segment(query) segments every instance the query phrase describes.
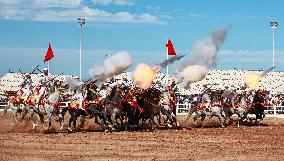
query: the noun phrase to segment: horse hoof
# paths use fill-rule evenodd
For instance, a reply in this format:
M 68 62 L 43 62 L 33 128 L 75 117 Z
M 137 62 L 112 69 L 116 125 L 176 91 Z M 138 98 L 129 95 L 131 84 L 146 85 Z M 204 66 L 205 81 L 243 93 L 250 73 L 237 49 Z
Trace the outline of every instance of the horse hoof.
M 183 130 L 184 129 L 180 126 L 177 126 L 178 131 L 179 130 Z
M 171 128 L 172 128 L 172 124 L 171 126 L 168 122 L 166 125 L 166 127 Z

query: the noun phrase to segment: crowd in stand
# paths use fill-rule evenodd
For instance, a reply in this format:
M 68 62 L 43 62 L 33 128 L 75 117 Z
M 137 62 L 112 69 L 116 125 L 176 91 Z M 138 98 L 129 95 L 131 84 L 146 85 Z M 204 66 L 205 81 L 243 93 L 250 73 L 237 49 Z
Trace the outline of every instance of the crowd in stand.
M 202 80 L 196 83 L 192 83 L 189 89 L 180 88 L 178 84 L 176 93 L 180 96 L 180 102 L 188 102 L 192 101 L 193 96 L 200 95 L 204 92 L 204 88 L 208 88 L 213 91 L 222 90 L 226 87 L 234 92 L 239 93 L 244 89 L 244 78 L 247 71 L 239 70 L 210 70 L 207 76 Z M 259 87 L 257 88 L 267 91 L 267 98 L 269 98 L 269 104 L 273 104 L 282 105 L 283 100 L 284 86 L 284 72 L 270 72 L 265 76 L 260 79 Z M 20 89 L 20 84 L 23 80 L 23 75 L 20 73 L 8 73 L 2 77 L 0 83 L 0 94 L 4 95 L 4 91 L 16 91 Z M 166 87 L 167 84 L 175 79 L 173 75 L 169 75 L 167 78 L 164 73 L 158 73 L 154 82 L 157 88 L 161 88 Z M 131 73 L 126 72 L 114 78 L 119 81 L 127 80 L 127 81 L 131 80 Z M 69 76 L 64 75 L 57 77 L 57 79 L 63 81 Z M 31 74 L 34 83 L 36 84 L 37 74 Z M 259 71 L 254 72 L 259 75 L 263 72 Z

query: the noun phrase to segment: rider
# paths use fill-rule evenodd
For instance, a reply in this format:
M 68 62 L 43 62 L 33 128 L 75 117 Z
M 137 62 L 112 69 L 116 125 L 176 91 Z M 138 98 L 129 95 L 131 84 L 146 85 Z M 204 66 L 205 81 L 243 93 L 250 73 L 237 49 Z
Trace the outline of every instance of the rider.
M 175 106 L 177 99 L 175 92 L 176 92 L 176 85 L 174 80 L 171 85 L 170 83 L 170 85 L 166 88 L 169 90 L 167 90 L 169 94 L 170 98 L 169 103 L 169 107 L 174 108 L 175 108 Z
M 209 109 L 211 101 L 210 96 L 208 94 L 204 94 L 202 97 L 202 105 L 205 106 L 205 109 L 203 110 L 208 111 L 211 109 Z
M 31 90 L 32 81 L 31 77 L 29 73 L 27 73 L 24 75 L 24 79 L 20 86 L 21 86 L 21 90 L 23 91 L 24 101 L 24 102 L 27 101 L 28 98 L 31 92 L 30 90 Z
M 260 90 L 258 90 L 254 96 L 253 101 L 253 107 L 257 104 L 261 104 L 262 106 L 262 110 L 264 110 L 265 104 L 265 96 L 263 95 L 265 95 L 264 91 Z
M 39 90 L 39 95 L 37 100 L 36 101 L 36 108 L 38 108 L 38 107 L 40 103 L 40 102 L 46 93 L 45 93 L 51 85 L 52 78 L 50 75 L 49 77 L 48 70 L 49 69 L 45 68 L 41 71 L 43 72 L 40 74 L 38 82 L 39 84 L 40 89 Z

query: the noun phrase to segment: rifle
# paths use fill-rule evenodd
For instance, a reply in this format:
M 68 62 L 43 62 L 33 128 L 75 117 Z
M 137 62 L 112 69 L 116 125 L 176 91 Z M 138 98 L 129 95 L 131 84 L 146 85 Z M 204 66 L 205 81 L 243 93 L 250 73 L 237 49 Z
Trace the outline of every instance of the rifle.
M 56 76 L 44 83 L 41 85 L 43 86 L 52 81 L 56 78 L 64 74 L 63 71 L 62 73 Z M 33 89 L 35 86 L 32 86 Z
M 166 76 L 165 74 L 159 81 L 162 81 Z M 156 83 L 157 85 L 158 80 L 151 86 L 155 87 Z
M 19 71 L 21 75 L 23 78 L 24 79 L 25 79 L 24 72 L 23 74 L 19 68 Z
M 36 68 L 41 74 L 42 72 L 39 68 Z
M 43 84 L 41 85 L 44 85 L 52 81 L 56 78 L 64 74 L 63 71 L 62 73 L 54 77 Z
M 39 68 L 39 63 L 34 69 L 33 67 L 33 71 L 29 74 L 34 74 L 35 70 L 38 69 L 39 71 L 38 66 Z M 24 74 L 21 70 L 20 68 L 19 71 L 22 75 L 24 78 Z
M 33 72 L 32 70 L 31 74 L 34 74 L 35 70 L 38 69 L 39 65 L 39 63 L 34 69 L 33 67 Z

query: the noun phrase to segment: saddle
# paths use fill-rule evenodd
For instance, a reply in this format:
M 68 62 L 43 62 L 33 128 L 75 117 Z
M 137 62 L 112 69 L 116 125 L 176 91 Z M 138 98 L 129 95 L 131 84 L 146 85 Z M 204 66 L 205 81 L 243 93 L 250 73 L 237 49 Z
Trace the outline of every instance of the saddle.
M 205 103 L 201 103 L 197 105 L 197 109 L 200 110 L 204 110 L 206 108 L 206 104 Z

